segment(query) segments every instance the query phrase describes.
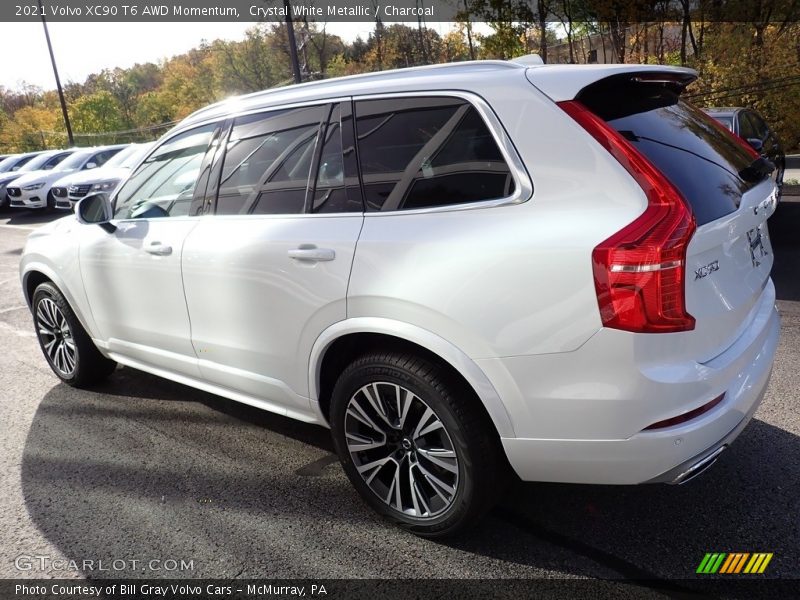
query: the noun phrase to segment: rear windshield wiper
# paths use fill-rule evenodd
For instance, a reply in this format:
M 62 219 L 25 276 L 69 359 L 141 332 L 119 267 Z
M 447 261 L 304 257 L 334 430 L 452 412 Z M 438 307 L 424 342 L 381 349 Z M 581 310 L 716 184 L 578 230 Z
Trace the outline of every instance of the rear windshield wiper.
M 739 171 L 738 176 L 744 181 L 751 183 L 756 183 L 761 181 L 770 175 L 775 169 L 775 164 L 763 157 L 759 157 L 752 162 L 749 166 Z

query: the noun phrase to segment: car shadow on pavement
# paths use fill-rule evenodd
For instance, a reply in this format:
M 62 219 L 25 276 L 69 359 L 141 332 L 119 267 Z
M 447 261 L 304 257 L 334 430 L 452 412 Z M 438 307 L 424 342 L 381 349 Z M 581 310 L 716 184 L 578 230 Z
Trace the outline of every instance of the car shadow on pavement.
M 67 558 L 72 560 L 183 558 L 198 563 L 192 572 L 82 572 L 92 577 L 282 577 L 425 576 L 449 576 L 448 560 L 460 561 L 474 577 L 524 577 L 553 571 L 573 576 L 650 579 L 692 577 L 705 552 L 774 552 L 768 576 L 800 577 L 800 532 L 797 509 L 800 492 L 800 437 L 755 419 L 712 470 L 685 486 L 599 486 L 514 483 L 501 502 L 477 527 L 455 539 L 439 542 L 423 540 L 400 531 L 375 516 L 358 498 L 332 456 L 327 430 L 274 415 L 122 367 L 105 385 L 89 392 L 57 384 L 43 397 L 30 428 L 22 459 L 22 489 L 27 509 L 35 525 Z
M 63 210 L 32 210 L 15 208 L 0 211 L 0 218 L 7 218 L 7 224 L 20 226 L 31 225 L 37 225 L 56 220 L 63 217 L 68 216 L 72 212 Z

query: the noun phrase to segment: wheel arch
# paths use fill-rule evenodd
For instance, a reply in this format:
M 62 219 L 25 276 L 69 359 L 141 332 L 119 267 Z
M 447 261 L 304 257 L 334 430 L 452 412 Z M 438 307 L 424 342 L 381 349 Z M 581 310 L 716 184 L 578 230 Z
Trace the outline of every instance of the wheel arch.
M 477 364 L 453 344 L 431 332 L 407 323 L 398 322 L 390 319 L 365 317 L 343 320 L 326 329 L 317 339 L 311 351 L 308 371 L 310 398 L 313 409 L 323 423 L 329 423 L 328 412 L 331 391 L 339 373 L 354 357 L 374 349 L 391 349 L 414 352 L 441 364 L 470 389 L 478 398 L 500 437 L 514 437 L 513 427 L 507 411 L 495 388 Z
M 83 312 L 80 305 L 70 291 L 56 272 L 45 264 L 37 262 L 35 263 L 29 263 L 25 265 L 21 275 L 21 282 L 26 303 L 29 309 L 32 309 L 33 295 L 37 287 L 42 283 L 48 282 L 53 284 L 64 296 L 81 325 L 87 333 L 95 330 L 89 327 L 93 322 L 88 322 L 87 316 Z

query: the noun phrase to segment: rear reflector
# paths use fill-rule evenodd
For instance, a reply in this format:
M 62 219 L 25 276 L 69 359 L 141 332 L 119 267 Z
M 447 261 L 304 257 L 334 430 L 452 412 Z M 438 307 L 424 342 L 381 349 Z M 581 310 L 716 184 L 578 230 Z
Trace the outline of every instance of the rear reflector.
M 654 423 L 645 428 L 644 431 L 670 427 L 687 422 L 700 416 L 708 412 L 721 403 L 725 396 L 725 394 L 723 393 L 706 404 L 698 408 L 678 416 L 674 417 Z
M 606 327 L 641 333 L 662 333 L 694 330 L 695 319 L 686 312 L 684 284 L 687 246 L 696 228 L 694 217 L 682 195 L 662 173 L 623 136 L 577 101 L 565 101 L 557 104 L 600 143 L 628 172 L 644 191 L 648 201 L 647 209 L 637 219 L 597 246 L 592 254 L 595 285 L 602 322 Z

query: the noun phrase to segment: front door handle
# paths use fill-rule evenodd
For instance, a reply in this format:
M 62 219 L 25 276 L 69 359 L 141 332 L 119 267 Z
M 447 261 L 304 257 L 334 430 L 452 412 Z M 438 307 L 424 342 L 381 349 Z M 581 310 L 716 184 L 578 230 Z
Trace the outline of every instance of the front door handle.
M 331 261 L 335 259 L 335 252 L 333 249 L 312 247 L 299 247 L 301 248 L 291 249 L 288 252 L 289 257 L 296 260 L 316 262 L 323 261 Z
M 164 256 L 172 254 L 172 247 L 168 245 L 165 245 L 158 241 L 154 241 L 149 244 L 145 249 L 148 253 L 159 256 Z

